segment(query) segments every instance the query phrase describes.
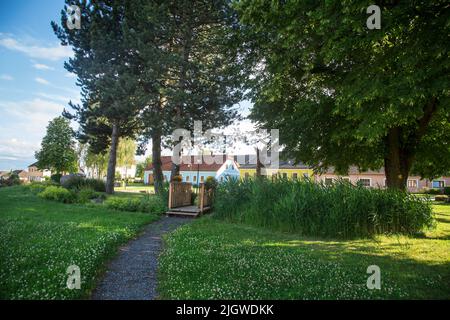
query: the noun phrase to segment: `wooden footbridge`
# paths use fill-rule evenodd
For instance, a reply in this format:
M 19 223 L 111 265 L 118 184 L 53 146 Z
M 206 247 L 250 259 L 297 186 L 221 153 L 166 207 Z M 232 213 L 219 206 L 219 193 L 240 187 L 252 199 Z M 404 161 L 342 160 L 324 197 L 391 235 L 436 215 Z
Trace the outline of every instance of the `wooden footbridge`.
M 212 202 L 212 190 L 208 190 L 204 184 L 200 184 L 198 189 L 197 205 L 192 200 L 192 184 L 184 182 L 170 182 L 168 207 L 169 209 L 166 214 L 170 216 L 198 217 L 200 215 L 210 210 Z

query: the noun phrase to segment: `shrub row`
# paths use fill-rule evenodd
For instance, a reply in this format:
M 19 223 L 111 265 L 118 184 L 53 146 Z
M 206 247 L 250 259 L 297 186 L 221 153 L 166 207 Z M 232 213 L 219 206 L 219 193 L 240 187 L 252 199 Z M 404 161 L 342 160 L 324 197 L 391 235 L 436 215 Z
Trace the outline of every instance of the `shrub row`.
M 28 190 L 42 198 L 43 199 L 67 203 L 86 203 L 93 199 L 99 199 L 104 200 L 106 197 L 104 193 L 98 192 L 89 187 L 80 186 L 76 188 L 68 189 L 64 187 L 52 185 L 47 185 L 40 183 L 34 183 L 27 186 Z M 138 212 L 161 214 L 167 211 L 166 203 L 167 203 L 167 191 L 165 188 L 161 196 L 145 196 L 137 198 L 129 198 L 111 197 L 104 201 L 104 205 L 111 209 L 123 211 Z
M 51 200 L 66 203 L 88 203 L 91 199 L 100 198 L 104 198 L 104 195 L 90 188 L 85 188 L 74 190 L 70 190 L 63 187 L 57 186 L 47 186 L 36 184 L 29 186 L 30 192 L 37 193 L 39 197 L 47 200 Z
M 66 203 L 71 203 L 76 202 L 76 193 L 72 192 L 65 188 L 57 186 L 48 186 L 42 191 L 37 195 L 42 198 L 47 200 L 51 200 Z
M 86 178 L 79 176 L 74 175 L 70 177 L 66 180 L 62 181 L 62 186 L 68 189 L 74 190 L 86 188 L 90 188 L 97 192 L 105 192 L 105 183 L 104 181 L 100 179 Z
M 138 198 L 129 198 L 111 197 L 107 199 L 104 203 L 108 208 L 122 211 L 139 212 L 159 214 L 165 213 L 167 209 L 164 201 L 162 197 L 158 196 L 145 196 Z
M 414 234 L 420 231 L 424 228 L 433 226 L 432 210 L 429 203 L 414 196 L 398 191 L 365 188 L 361 186 L 354 186 L 347 182 L 341 181 L 329 186 L 308 181 L 290 181 L 282 179 L 273 182 L 266 179 L 252 179 L 250 180 L 236 181 L 232 180 L 220 185 L 216 194 L 215 207 L 215 217 L 227 220 L 242 222 L 275 230 L 299 233 L 304 235 L 347 238 L 356 237 L 366 237 L 386 233 Z

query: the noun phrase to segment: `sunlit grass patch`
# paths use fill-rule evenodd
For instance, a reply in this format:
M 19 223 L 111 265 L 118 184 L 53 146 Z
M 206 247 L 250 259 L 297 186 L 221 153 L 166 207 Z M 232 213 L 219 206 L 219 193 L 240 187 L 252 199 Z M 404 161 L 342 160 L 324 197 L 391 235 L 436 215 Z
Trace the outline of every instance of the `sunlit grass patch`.
M 437 228 L 418 237 L 398 236 L 377 236 L 372 239 L 343 240 L 308 237 L 292 234 L 281 233 L 235 223 L 229 223 L 207 217 L 179 229 L 166 238 L 166 248 L 160 260 L 160 285 L 159 290 L 162 298 L 181 299 L 437 299 L 450 299 L 450 206 L 439 206 L 433 206 L 438 219 Z M 378 265 L 381 270 L 381 290 L 369 290 L 366 285 L 369 276 L 366 272 L 369 265 Z
M 118 246 L 135 236 L 145 224 L 158 219 L 156 215 L 139 213 L 121 212 L 109 210 L 102 206 L 89 206 L 73 204 L 65 204 L 44 200 L 28 192 L 22 187 L 0 188 L 0 270 L 0 299 L 75 299 L 88 297 L 104 267 L 106 261 L 116 253 Z M 82 290 L 69 290 L 66 286 L 67 277 L 66 270 L 69 265 L 78 265 L 81 270 Z

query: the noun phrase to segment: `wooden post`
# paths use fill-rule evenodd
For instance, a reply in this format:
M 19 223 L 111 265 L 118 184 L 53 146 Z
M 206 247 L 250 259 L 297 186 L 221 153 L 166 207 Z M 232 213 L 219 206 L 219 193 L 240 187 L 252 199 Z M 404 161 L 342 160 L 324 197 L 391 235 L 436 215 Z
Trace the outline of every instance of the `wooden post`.
M 172 199 L 173 185 L 172 181 L 169 185 L 169 196 L 168 205 L 169 209 L 172 209 Z
M 200 200 L 199 198 L 200 202 L 199 202 L 200 204 L 200 212 L 203 212 L 204 203 L 204 199 L 205 185 L 203 184 L 201 184 L 200 193 Z

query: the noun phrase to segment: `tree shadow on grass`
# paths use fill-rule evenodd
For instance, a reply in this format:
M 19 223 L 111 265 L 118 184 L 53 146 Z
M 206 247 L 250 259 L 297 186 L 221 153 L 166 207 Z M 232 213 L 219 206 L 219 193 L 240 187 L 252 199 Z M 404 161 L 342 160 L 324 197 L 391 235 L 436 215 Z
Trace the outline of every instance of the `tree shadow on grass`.
M 404 298 L 413 299 L 450 299 L 450 262 L 440 263 L 416 260 L 398 251 L 390 252 L 392 248 L 397 249 L 406 246 L 401 243 L 394 243 L 384 244 L 378 248 L 370 245 L 354 244 L 344 241 L 314 241 L 300 242 L 288 241 L 287 245 L 266 243 L 261 245 L 270 247 L 273 253 L 268 256 L 297 254 L 304 259 L 310 260 L 317 267 L 312 272 L 323 269 L 330 264 L 337 270 L 331 269 L 327 272 L 318 273 L 317 277 L 323 277 L 322 281 L 327 282 L 331 291 L 335 291 L 339 298 L 339 284 L 334 282 L 334 273 L 343 277 L 341 281 L 351 287 L 348 291 L 355 290 L 356 298 L 389 298 L 400 299 Z M 369 276 L 366 269 L 371 265 L 380 266 L 382 283 L 386 286 L 378 292 L 366 292 L 365 281 Z M 313 281 L 304 285 L 313 287 L 307 290 L 324 290 L 322 286 Z

